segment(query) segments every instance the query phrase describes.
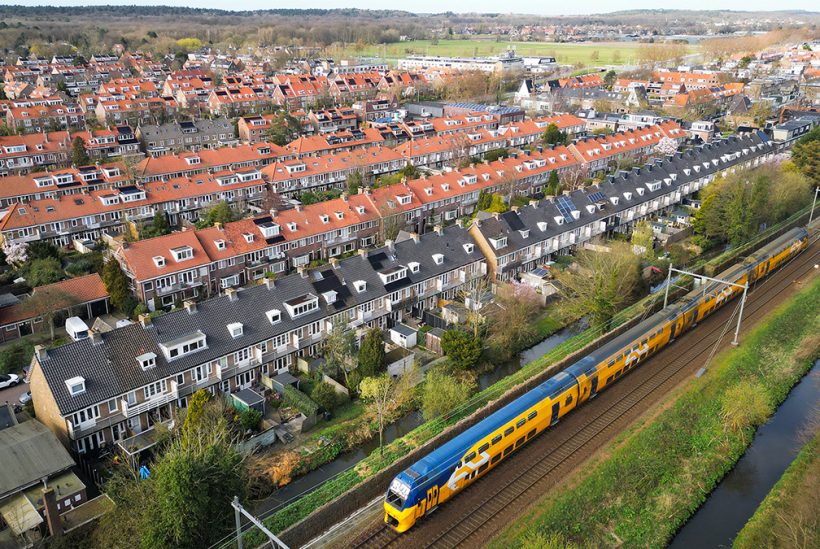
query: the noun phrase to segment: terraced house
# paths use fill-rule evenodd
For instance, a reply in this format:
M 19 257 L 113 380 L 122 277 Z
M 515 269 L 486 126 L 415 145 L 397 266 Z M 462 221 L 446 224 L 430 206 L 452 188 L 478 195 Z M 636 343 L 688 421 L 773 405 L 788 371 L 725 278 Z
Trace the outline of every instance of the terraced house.
M 413 235 L 404 240 L 320 268 L 299 273 L 242 290 L 229 289 L 221 296 L 198 303 L 187 301 L 184 308 L 156 318 L 142 317 L 140 322 L 50 350 L 38 348 L 32 366 L 31 389 L 38 419 L 51 429 L 66 446 L 80 454 L 104 445 L 118 443 L 132 453 L 148 441 L 157 423 L 175 422 L 177 408 L 184 408 L 192 392 L 203 388 L 217 395 L 247 388 L 287 370 L 298 356 L 315 356 L 331 327 L 341 325 L 361 336 L 368 327 L 393 325 L 408 315 L 418 315 L 444 297 L 453 297 L 485 272 L 483 257 L 464 229 L 452 227 L 421 236 Z

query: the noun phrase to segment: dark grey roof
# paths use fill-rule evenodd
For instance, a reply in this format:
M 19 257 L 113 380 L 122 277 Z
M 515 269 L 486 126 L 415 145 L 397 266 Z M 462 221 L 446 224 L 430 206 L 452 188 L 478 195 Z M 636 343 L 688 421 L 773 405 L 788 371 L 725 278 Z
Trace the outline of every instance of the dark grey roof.
M 181 138 L 197 134 L 211 134 L 228 133 L 233 136 L 234 134 L 234 127 L 230 120 L 223 118 L 217 118 L 213 119 L 199 119 L 193 122 L 171 122 L 160 125 L 144 125 L 140 126 L 140 133 L 143 139 L 148 140 L 152 139 Z M 191 129 L 196 129 L 195 133 L 191 133 Z M 183 132 L 183 127 L 187 130 Z
M 0 431 L 0 492 L 0 500 L 10 494 L 28 487 L 44 478 L 74 467 L 74 461 L 53 433 L 37 420 L 29 420 Z
M 48 357 L 42 364 L 44 374 L 60 410 L 64 415 L 115 397 L 311 323 L 400 289 L 461 267 L 484 258 L 476 246 L 468 253 L 463 244 L 474 243 L 466 230 L 454 226 L 443 230 L 441 235 L 433 233 L 395 243 L 392 250 L 386 247 L 341 261 L 334 267 L 329 265 L 276 280 L 273 290 L 261 285 L 239 290 L 235 300 L 221 296 L 201 302 L 193 313 L 179 310 L 157 317 L 148 329 L 137 323 L 101 334 L 102 342 L 95 345 L 88 339 L 70 343 L 48 351 Z M 206 336 L 207 348 L 167 361 L 160 345 L 194 334 L 199 331 Z M 292 320 L 283 302 L 311 294 L 320 298 L 320 309 Z M 418 273 L 408 271 L 405 278 L 385 285 L 377 272 L 411 262 L 419 263 Z M 64 381 L 76 376 L 85 378 L 86 392 L 73 396 L 69 394 Z M 135 357 L 151 351 L 156 355 L 156 366 L 143 371 Z M 243 324 L 243 334 L 235 339 L 226 326 L 236 322 Z M 320 294 L 330 290 L 337 291 L 337 303 L 327 304 Z M 281 321 L 272 325 L 265 313 L 274 309 L 281 310 Z M 358 293 L 353 283 L 361 280 L 367 283 L 365 292 Z M 439 253 L 445 258 L 440 266 L 432 258 Z

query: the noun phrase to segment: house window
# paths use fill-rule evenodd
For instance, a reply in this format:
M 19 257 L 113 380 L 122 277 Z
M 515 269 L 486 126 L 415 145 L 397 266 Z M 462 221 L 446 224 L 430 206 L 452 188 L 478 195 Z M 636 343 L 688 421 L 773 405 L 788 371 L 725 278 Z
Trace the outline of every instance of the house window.
M 117 412 L 118 408 L 117 402 L 116 399 L 112 399 L 108 401 L 107 406 L 110 414 Z
M 244 348 L 234 353 L 234 361 L 235 365 L 238 365 L 250 361 L 250 348 Z
M 161 394 L 165 392 L 167 387 L 166 380 L 161 380 L 147 386 L 143 389 L 145 399 L 147 400 L 157 395 Z

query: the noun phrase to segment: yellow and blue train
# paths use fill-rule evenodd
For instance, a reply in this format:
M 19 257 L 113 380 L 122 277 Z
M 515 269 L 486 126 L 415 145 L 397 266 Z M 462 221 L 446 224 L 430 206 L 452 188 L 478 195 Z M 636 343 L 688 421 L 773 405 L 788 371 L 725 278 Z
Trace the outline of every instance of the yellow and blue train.
M 534 437 L 554 424 L 562 417 L 606 388 L 673 340 L 742 292 L 740 288 L 713 282 L 690 292 L 679 302 L 655 314 L 549 379 L 431 452 L 395 477 L 388 488 L 384 502 L 385 522 L 398 532 L 407 531 L 419 519 L 485 474 Z M 768 244 L 744 262 L 725 271 L 718 278 L 742 285 L 755 282 L 781 266 L 808 246 L 809 234 L 805 228 L 795 228 Z

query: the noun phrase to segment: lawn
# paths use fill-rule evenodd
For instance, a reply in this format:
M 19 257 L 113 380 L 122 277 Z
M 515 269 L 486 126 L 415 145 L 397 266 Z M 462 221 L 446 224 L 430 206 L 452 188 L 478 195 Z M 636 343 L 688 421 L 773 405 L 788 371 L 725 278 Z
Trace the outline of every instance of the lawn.
M 376 44 L 359 47 L 353 44 L 342 47 L 330 47 L 326 52 L 335 59 L 358 57 L 374 58 L 394 61 L 412 53 L 419 54 L 445 56 L 489 56 L 501 54 L 513 47 L 519 55 L 536 56 L 554 56 L 559 64 L 601 65 L 612 64 L 634 63 L 641 44 L 628 42 L 618 43 L 609 42 L 576 44 L 545 42 L 497 42 L 491 39 L 441 40 L 436 45 L 429 40 L 420 40 L 387 44 Z

